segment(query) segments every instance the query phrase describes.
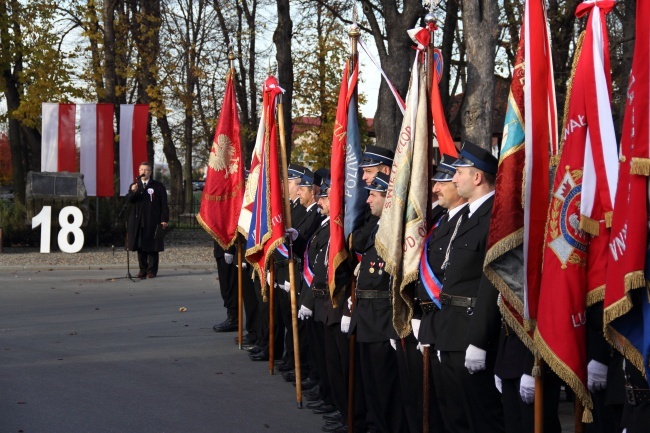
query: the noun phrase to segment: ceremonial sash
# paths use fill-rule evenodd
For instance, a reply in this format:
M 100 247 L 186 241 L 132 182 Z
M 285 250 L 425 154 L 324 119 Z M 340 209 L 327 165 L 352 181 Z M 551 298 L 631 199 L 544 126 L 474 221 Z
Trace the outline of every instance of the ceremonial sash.
M 286 244 L 280 244 L 277 249 L 277 250 L 284 258 L 288 259 L 289 257 L 289 253 L 288 248 L 284 245 Z
M 427 250 L 425 246 L 422 252 L 419 266 L 420 278 L 424 287 L 432 300 L 438 308 L 442 308 L 440 301 L 440 294 L 442 290 L 442 284 L 437 277 L 436 277 L 427 260 Z M 424 244 L 426 246 L 431 237 L 440 223 L 440 220 L 438 220 L 427 237 Z
M 314 273 L 311 268 L 309 264 L 308 255 L 309 244 L 308 244 L 306 249 L 305 250 L 303 262 L 304 278 L 305 281 L 308 285 L 308 287 L 311 287 L 314 277 Z

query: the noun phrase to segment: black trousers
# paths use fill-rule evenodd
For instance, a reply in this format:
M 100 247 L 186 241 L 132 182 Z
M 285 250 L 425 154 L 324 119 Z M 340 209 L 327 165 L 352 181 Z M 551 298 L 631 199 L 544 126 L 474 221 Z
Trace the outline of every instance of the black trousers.
M 217 269 L 219 280 L 220 293 L 223 300 L 223 304 L 226 309 L 228 318 L 237 320 L 238 316 L 238 297 L 237 274 L 237 267 L 233 264 L 226 264 L 224 257 L 216 258 Z
M 319 398 L 325 402 L 323 403 L 335 405 L 330 384 L 329 372 L 326 360 L 326 354 L 325 327 L 324 323 L 316 321 L 312 318 L 302 321 L 309 332 L 310 338 L 310 343 L 308 347 L 300 346 L 301 352 L 309 350 L 309 364 L 312 370 L 316 370 L 319 383 Z
M 388 341 L 371 343 L 359 343 L 360 365 L 360 372 L 362 376 L 364 390 L 365 402 L 369 418 L 373 424 L 370 430 L 374 432 L 387 433 L 398 433 L 407 432 L 408 428 L 406 424 L 397 370 L 397 360 L 395 352 Z
M 140 272 L 153 273 L 151 274 L 157 275 L 159 263 L 159 252 L 155 251 L 147 251 L 149 252 L 138 251 L 138 256 L 139 266 Z
M 495 356 L 487 355 L 485 370 L 471 374 L 464 365 L 465 361 L 465 352 L 441 352 L 441 378 L 442 386 L 440 396 L 441 412 L 445 414 L 444 420 L 448 430 L 453 432 L 482 433 L 505 433 L 501 397 L 494 383 L 494 366 Z
M 514 379 L 506 379 L 502 380 L 502 398 L 504 413 L 505 428 L 507 433 L 533 433 L 535 429 L 534 403 L 528 404 L 522 401 L 519 393 L 520 385 L 520 378 Z M 561 381 L 558 376 L 547 367 L 545 372 L 543 406 L 544 407 L 543 426 L 545 433 L 558 433 L 562 431 L 558 413 Z
M 253 281 L 251 278 L 250 267 L 248 267 L 242 271 L 242 289 L 243 305 L 246 316 L 245 328 L 248 333 L 258 338 L 258 332 L 260 325 L 261 316 L 257 298 L 255 292 Z

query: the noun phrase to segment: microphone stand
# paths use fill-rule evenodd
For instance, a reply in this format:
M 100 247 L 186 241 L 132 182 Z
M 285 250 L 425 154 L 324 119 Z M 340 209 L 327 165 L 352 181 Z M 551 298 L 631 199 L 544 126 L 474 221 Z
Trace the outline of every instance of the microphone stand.
M 129 279 L 133 282 L 137 282 L 132 276 L 130 272 L 130 254 L 129 256 L 130 251 L 128 247 L 128 224 L 127 226 L 126 243 L 125 247 L 127 255 L 126 254 L 127 268 L 127 272 L 126 276 L 122 277 L 107 278 L 106 281 L 112 281 L 120 279 Z M 124 203 L 120 211 L 116 217 L 114 221 L 114 226 L 117 226 L 117 223 L 125 211 L 129 201 L 125 198 Z M 115 246 L 113 241 L 112 250 L 114 256 L 115 253 Z M 135 179 L 136 183 L 143 177 L 141 176 Z

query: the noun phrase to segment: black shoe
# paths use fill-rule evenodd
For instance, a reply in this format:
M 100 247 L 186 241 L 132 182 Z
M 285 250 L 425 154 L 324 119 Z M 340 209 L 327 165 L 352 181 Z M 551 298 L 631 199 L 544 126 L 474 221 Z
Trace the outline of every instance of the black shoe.
M 342 416 L 341 412 L 337 410 L 335 412 L 323 415 L 323 418 L 327 421 L 337 421 L 341 422 L 342 420 Z
M 290 363 L 282 363 L 282 364 L 278 366 L 278 371 L 283 372 L 293 371 L 294 369 L 294 365 Z
M 316 414 L 325 414 L 334 412 L 337 408 L 333 405 L 329 404 L 325 404 L 317 408 L 313 409 L 313 413 Z
M 347 427 L 341 423 L 338 423 L 334 424 L 327 424 L 321 428 L 322 431 L 332 433 L 347 433 Z
M 259 353 L 249 355 L 249 358 L 254 361 L 267 361 L 269 360 L 269 356 L 268 352 L 264 351 L 257 352 Z
M 317 388 L 313 388 L 307 392 L 303 393 L 303 395 L 304 399 L 310 402 L 313 402 L 321 399 L 320 398 L 319 392 L 312 392 L 312 391 Z
M 227 318 L 225 321 L 219 324 L 213 326 L 213 330 L 216 332 L 233 332 L 238 330 L 238 321 L 235 319 L 231 318 Z
M 286 372 L 282 372 L 282 375 L 285 381 L 288 382 L 295 382 L 296 377 L 295 376 L 295 372 L 293 371 L 290 371 Z
M 250 352 L 253 348 L 258 347 L 252 344 L 242 344 L 241 349 Z
M 256 354 L 262 352 L 264 349 L 262 347 L 255 345 L 254 345 L 249 349 L 245 349 L 252 354 Z
M 324 403 L 322 400 L 319 400 L 308 403 L 307 402 L 306 407 L 309 409 L 315 409 L 324 405 Z
M 142 279 L 146 279 L 147 277 L 147 272 L 145 271 L 141 271 L 137 274 L 137 278 Z
M 310 378 L 306 378 L 301 381 L 301 389 L 306 391 L 318 385 L 318 381 L 313 380 Z M 295 387 L 295 383 L 294 381 L 294 385 Z
M 337 433 L 341 431 L 347 431 L 347 428 L 340 422 L 338 422 L 334 424 L 327 424 L 321 428 L 322 431 L 327 432 L 335 432 Z M 346 430 L 341 430 L 341 429 L 345 429 Z
M 257 337 L 256 337 L 250 333 L 248 333 L 242 337 L 242 345 L 255 345 L 256 341 L 257 341 Z M 237 336 L 235 337 L 234 338 L 234 342 L 235 344 L 239 344 L 239 337 Z

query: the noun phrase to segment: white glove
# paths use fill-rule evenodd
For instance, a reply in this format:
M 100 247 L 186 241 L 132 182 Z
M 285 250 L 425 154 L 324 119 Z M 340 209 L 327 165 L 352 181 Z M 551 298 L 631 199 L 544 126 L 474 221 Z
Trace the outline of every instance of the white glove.
M 248 265 L 248 263 L 246 262 L 242 262 L 242 267 L 243 269 L 247 269 Z
M 437 354 L 437 356 L 440 363 L 441 361 L 441 353 L 438 349 Z
M 290 293 L 290 283 L 289 281 L 285 281 L 282 287 L 287 293 Z
M 285 232 L 285 237 L 290 237 L 292 241 L 295 241 L 297 238 L 299 234 L 299 233 L 296 229 L 292 228 L 288 228 Z
M 351 297 L 348 297 L 347 302 L 348 308 L 351 312 L 352 308 L 352 304 L 353 305 Z
M 494 374 L 495 385 L 497 389 L 500 393 L 503 393 L 502 388 L 502 380 L 499 376 L 495 375 Z
M 298 313 L 298 318 L 302 320 L 305 320 L 311 317 L 312 317 L 313 314 L 312 310 L 303 305 L 302 304 Z
M 396 350 L 397 344 L 397 340 L 393 339 L 390 339 L 390 343 L 393 349 Z
M 520 396 L 523 402 L 527 404 L 531 404 L 534 402 L 535 386 L 535 380 L 531 375 L 523 374 L 520 379 Z
M 361 262 L 359 262 L 356 266 L 354 270 L 354 276 L 358 276 L 361 264 Z
M 273 285 L 274 284 L 272 280 L 271 282 L 270 271 L 267 271 L 266 274 L 266 280 L 267 284 L 269 287 Z
M 228 253 L 224 253 L 224 259 L 227 265 L 228 263 L 229 265 L 233 263 L 233 259 L 234 257 L 233 255 Z
M 607 385 L 607 378 L 608 366 L 601 363 L 597 361 L 592 359 L 588 364 L 588 388 L 590 392 L 595 392 L 600 391 L 606 389 Z
M 343 315 L 341 319 L 341 332 L 345 334 L 346 334 L 350 331 L 349 330 L 351 319 L 351 317 Z
M 418 339 L 419 332 L 421 321 L 420 319 L 412 319 L 411 322 L 413 333 L 416 339 Z
M 470 374 L 480 371 L 484 370 L 486 367 L 486 351 L 470 344 L 466 351 L 465 366 L 468 370 Z
M 426 344 L 418 343 L 417 348 L 423 355 L 424 353 L 424 348 L 426 347 L 430 347 L 430 344 Z

